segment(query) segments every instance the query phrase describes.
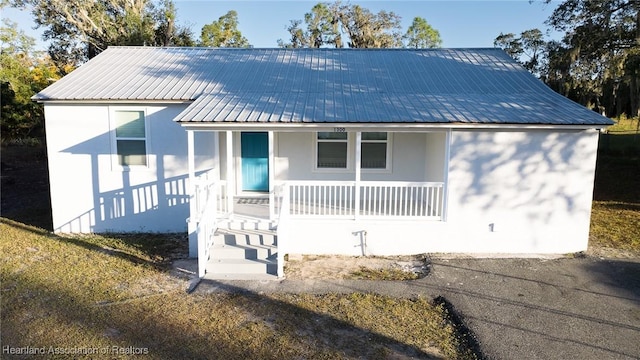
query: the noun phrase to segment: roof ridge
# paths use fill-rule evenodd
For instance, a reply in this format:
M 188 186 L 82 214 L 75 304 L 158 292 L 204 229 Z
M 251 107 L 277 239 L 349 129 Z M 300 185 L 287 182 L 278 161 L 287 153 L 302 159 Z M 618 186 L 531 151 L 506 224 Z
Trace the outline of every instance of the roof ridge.
M 248 48 L 218 47 L 181 46 L 154 46 L 132 45 L 119 45 L 115 46 L 108 46 L 108 49 L 159 49 L 210 50 L 227 50 L 240 51 L 263 50 L 301 51 L 444 51 L 495 50 L 502 50 L 501 48 L 495 47 L 471 47 L 449 48 L 365 48 L 294 48 L 262 47 L 256 48 L 252 47 Z

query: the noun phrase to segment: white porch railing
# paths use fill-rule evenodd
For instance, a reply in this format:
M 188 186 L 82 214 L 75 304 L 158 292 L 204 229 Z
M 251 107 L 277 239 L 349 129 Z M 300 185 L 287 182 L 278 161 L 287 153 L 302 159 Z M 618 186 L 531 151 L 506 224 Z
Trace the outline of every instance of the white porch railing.
M 359 183 L 359 193 L 356 194 L 356 181 L 287 181 L 278 188 L 279 194 L 274 197 L 280 202 L 277 207 L 287 216 L 293 218 L 341 218 L 345 219 L 364 218 L 410 218 L 436 220 L 442 220 L 444 204 L 444 182 L 398 182 L 376 181 L 363 181 Z
M 278 225 L 277 232 L 278 236 L 277 265 L 277 275 L 280 279 L 284 277 L 284 272 L 285 254 L 287 254 L 288 236 L 287 232 L 289 224 L 288 223 L 290 211 L 290 189 L 285 183 L 274 186 L 274 198 L 275 202 L 274 207 L 278 214 Z
M 206 264 L 210 257 L 210 250 L 213 244 L 214 235 L 217 228 L 217 219 L 221 216 L 228 213 L 226 197 L 226 182 L 216 179 L 214 175 L 213 171 L 208 171 L 196 177 L 193 185 L 194 193 L 192 199 L 195 203 L 194 209 L 196 214 L 191 214 L 190 221 L 195 221 L 198 250 L 198 272 L 200 278 L 205 275 Z

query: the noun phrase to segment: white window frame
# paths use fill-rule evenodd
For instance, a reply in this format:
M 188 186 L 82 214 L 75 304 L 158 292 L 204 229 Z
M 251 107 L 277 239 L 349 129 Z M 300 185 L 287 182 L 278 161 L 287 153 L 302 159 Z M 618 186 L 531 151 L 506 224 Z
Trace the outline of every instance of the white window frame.
M 139 170 L 150 170 L 150 138 L 149 119 L 148 112 L 146 107 L 132 106 L 124 106 L 122 107 L 110 107 L 109 115 L 110 119 L 111 158 L 112 169 L 124 171 Z M 117 125 L 117 117 L 116 113 L 124 111 L 133 111 L 142 112 L 144 117 L 145 134 L 144 138 L 137 138 L 117 137 L 116 133 Z M 143 140 L 145 141 L 145 165 L 121 165 L 119 162 L 119 157 L 117 145 L 117 140 Z
M 361 140 L 361 157 L 363 152 L 362 148 L 362 144 L 367 143 L 386 143 L 386 159 L 385 168 L 367 168 L 361 167 L 361 171 L 367 173 L 390 173 L 392 169 L 391 162 L 392 164 L 392 133 L 387 131 L 361 131 L 362 135 L 368 132 L 384 132 L 387 136 L 387 140 L 365 140 L 364 137 Z
M 354 172 L 355 148 L 355 138 L 356 132 L 352 131 L 347 132 L 347 168 L 328 168 L 318 167 L 318 132 L 332 132 L 330 131 L 317 131 L 313 133 L 313 139 L 312 143 L 313 149 L 312 153 L 313 155 L 313 166 L 312 168 L 313 172 L 326 173 L 350 173 Z M 393 137 L 393 133 L 386 131 L 361 131 L 362 133 L 367 132 L 385 132 L 387 135 L 387 140 L 361 140 L 361 143 L 368 142 L 375 142 L 382 143 L 386 142 L 386 168 L 361 168 L 362 173 L 392 173 L 392 159 Z M 332 140 L 319 140 L 329 142 Z
M 352 158 L 353 148 L 352 133 L 346 133 L 347 137 L 345 140 L 341 139 L 318 139 L 318 133 L 323 132 L 333 132 L 331 131 L 317 131 L 313 133 L 314 141 L 312 142 L 313 146 L 313 170 L 316 172 L 339 173 L 343 173 L 352 171 L 353 166 L 352 162 L 353 162 Z M 347 146 L 346 155 L 346 168 L 332 168 L 318 167 L 318 146 L 319 142 L 346 142 Z

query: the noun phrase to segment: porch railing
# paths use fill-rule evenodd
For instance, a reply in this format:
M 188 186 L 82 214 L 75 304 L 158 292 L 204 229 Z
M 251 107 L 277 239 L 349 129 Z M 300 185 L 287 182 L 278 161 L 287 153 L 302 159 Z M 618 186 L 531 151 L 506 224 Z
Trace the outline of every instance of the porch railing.
M 208 171 L 196 177 L 193 185 L 194 193 L 192 199 L 196 204 L 192 208 L 195 213 L 191 214 L 190 221 L 195 221 L 198 250 L 198 272 L 200 278 L 205 275 L 206 264 L 210 257 L 210 250 L 213 244 L 214 235 L 217 228 L 217 219 L 221 216 L 228 213 L 226 198 L 226 182 L 216 179 L 212 171 Z
M 274 208 L 277 212 L 278 216 L 278 226 L 277 230 L 278 236 L 277 265 L 277 275 L 280 279 L 284 277 L 284 272 L 285 254 L 287 254 L 288 246 L 288 236 L 287 232 L 289 224 L 290 204 L 290 189 L 285 183 L 274 186 L 274 199 L 275 201 Z
M 442 220 L 444 204 L 444 182 L 406 182 L 364 181 L 360 182 L 357 191 L 355 181 L 287 181 L 279 189 L 280 195 L 275 198 L 282 202 L 277 208 L 291 218 L 313 218 L 317 217 L 350 219 L 357 218 L 415 218 L 435 220 Z

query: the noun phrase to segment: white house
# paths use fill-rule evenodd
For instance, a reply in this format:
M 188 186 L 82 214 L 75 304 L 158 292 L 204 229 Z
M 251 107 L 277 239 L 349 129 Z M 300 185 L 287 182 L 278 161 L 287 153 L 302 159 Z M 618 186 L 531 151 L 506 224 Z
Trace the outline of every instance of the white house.
M 191 254 L 199 257 L 200 275 L 237 273 L 257 262 L 263 272 L 276 273 L 280 274 L 285 253 L 312 254 L 385 255 L 442 252 L 530 254 L 575 252 L 587 249 L 598 131 L 613 122 L 553 92 L 499 49 L 375 50 L 333 49 L 243 49 L 112 47 L 33 97 L 44 104 L 54 230 L 58 232 L 189 232 Z

